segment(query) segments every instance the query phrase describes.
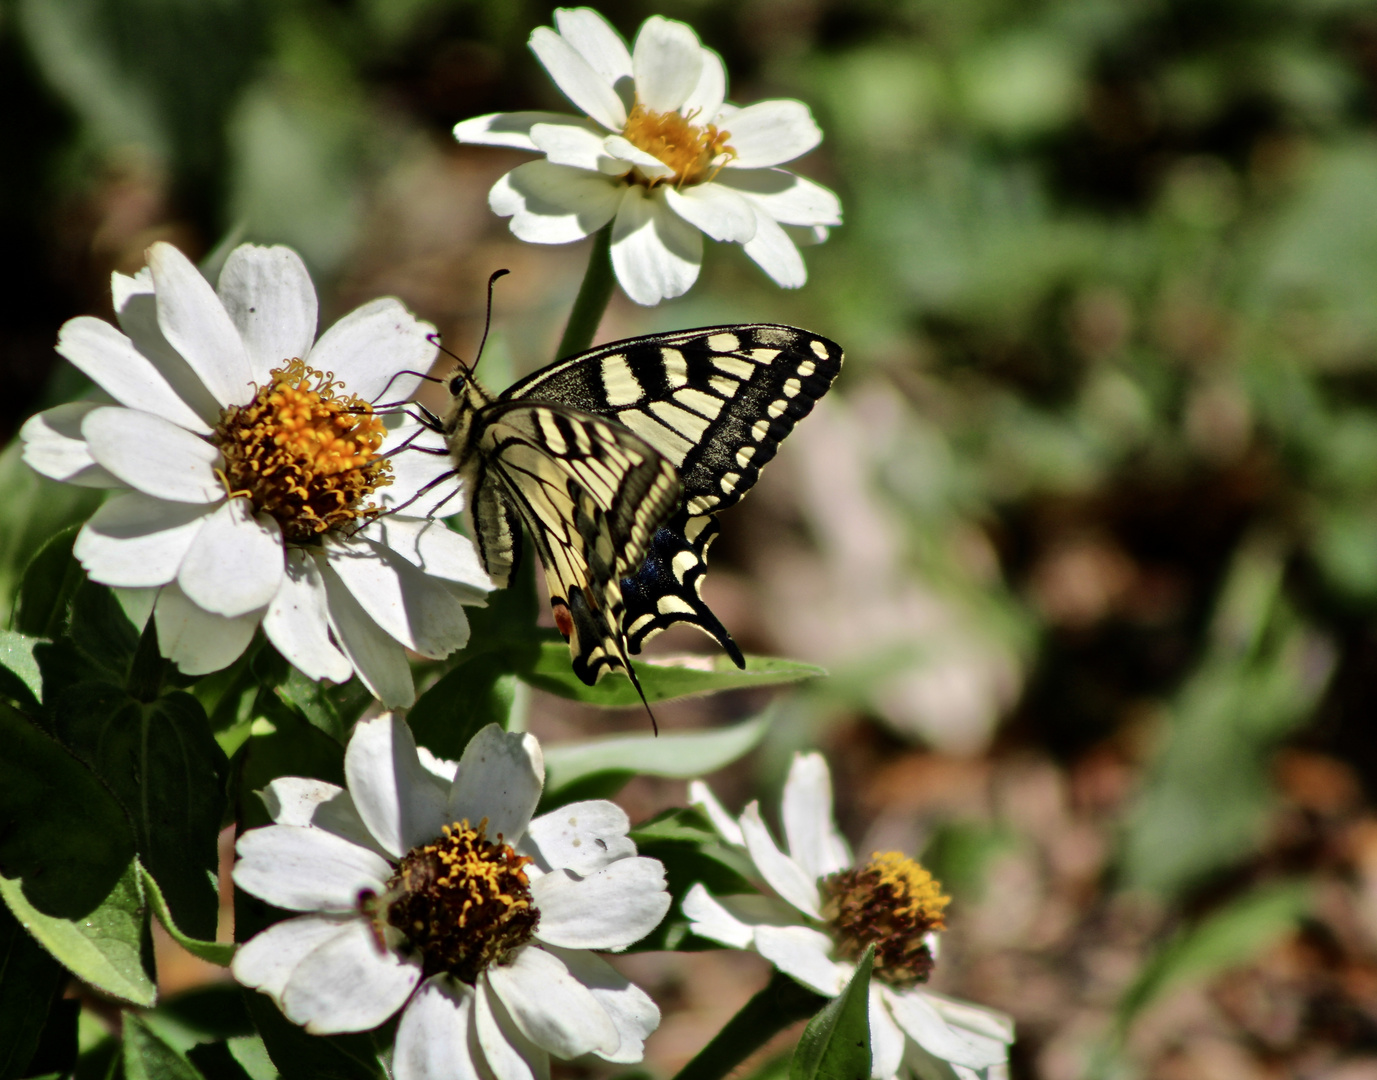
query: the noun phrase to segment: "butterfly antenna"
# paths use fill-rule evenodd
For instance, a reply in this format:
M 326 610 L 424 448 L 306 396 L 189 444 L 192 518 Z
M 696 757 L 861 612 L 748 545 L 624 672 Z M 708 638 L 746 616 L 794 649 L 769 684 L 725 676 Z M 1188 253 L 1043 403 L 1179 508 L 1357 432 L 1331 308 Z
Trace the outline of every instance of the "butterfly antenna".
M 485 345 L 489 335 L 492 313 L 494 286 L 497 280 L 511 272 L 507 269 L 500 269 L 492 273 L 488 281 L 486 314 L 484 331 L 471 371 L 476 368 L 481 359 Z
M 440 351 L 444 354 L 452 359 L 467 370 L 471 370 L 467 362 L 443 344 L 441 336 L 437 331 L 426 335 L 426 339 Z M 436 380 L 443 383 L 447 380 L 440 378 Z
M 658 723 L 639 681 L 628 658 L 625 664 L 625 671 L 641 700 L 649 718 L 652 723 L 653 734 L 658 737 Z

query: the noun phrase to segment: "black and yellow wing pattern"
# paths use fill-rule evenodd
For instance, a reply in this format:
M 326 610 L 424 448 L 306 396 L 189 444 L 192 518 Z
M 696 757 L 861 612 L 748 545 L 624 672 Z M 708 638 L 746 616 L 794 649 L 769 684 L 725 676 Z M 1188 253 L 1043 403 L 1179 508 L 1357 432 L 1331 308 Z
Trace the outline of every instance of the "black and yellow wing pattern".
M 734 504 L 750 489 L 782 440 L 832 384 L 844 358 L 836 343 L 793 327 L 771 324 L 740 324 L 674 332 L 614 342 L 554 363 L 492 398 L 462 373 L 450 381 L 454 402 L 443 423 L 458 470 L 467 480 L 480 554 L 497 585 L 505 584 L 524 523 L 545 566 L 556 623 L 570 644 L 575 672 L 590 685 L 609 669 L 631 672 L 629 659 L 650 636 L 680 621 L 694 625 L 717 640 L 739 666 L 745 662 L 730 634 L 701 599 L 707 548 L 720 530 L 715 514 Z

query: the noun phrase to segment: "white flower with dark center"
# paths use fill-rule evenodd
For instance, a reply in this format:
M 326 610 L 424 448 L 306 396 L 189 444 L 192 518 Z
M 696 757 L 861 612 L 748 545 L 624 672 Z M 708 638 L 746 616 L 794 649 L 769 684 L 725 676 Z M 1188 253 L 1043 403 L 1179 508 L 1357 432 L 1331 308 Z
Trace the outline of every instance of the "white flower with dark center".
M 307 778 L 278 778 L 262 794 L 276 824 L 246 832 L 237 843 L 236 885 L 280 908 L 305 914 L 279 922 L 240 947 L 231 966 L 236 979 L 271 996 L 289 1019 L 316 1034 L 371 1030 L 401 1010 L 392 1064 L 396 1080 L 535 1080 L 549 1077 L 549 1056 L 570 1059 L 589 1053 L 621 1065 L 642 1060 L 644 1039 L 658 1026 L 659 1012 L 649 997 L 590 950 L 620 951 L 652 931 L 670 906 L 661 863 L 636 855 L 625 813 L 602 799 L 572 804 L 532 820 L 545 774 L 536 738 L 487 726 L 472 739 L 457 766 L 418 754 L 409 727 L 389 714 L 357 725 L 345 756 L 346 789 Z
M 556 28 L 537 27 L 528 43 L 559 88 L 587 118 L 540 112 L 497 113 L 462 121 L 453 130 L 458 141 L 512 147 L 544 154 L 546 159 L 521 165 L 498 180 L 489 197 L 496 214 L 511 217 L 513 234 L 532 243 L 565 243 L 584 238 L 612 221 L 612 263 L 621 286 L 638 303 L 651 304 L 683 294 L 696 280 L 701 262 L 703 232 L 714 240 L 738 243 L 782 287 L 798 287 L 806 281 L 805 263 L 785 227 L 814 242 L 825 238 L 828 227 L 841 224 L 840 200 L 828 189 L 777 167 L 815 148 L 822 136 L 806 105 L 793 99 L 764 101 L 741 108 L 725 103 L 727 75 L 719 55 L 703 46 L 691 26 L 655 15 L 641 25 L 632 50 L 597 11 L 578 8 L 555 10 Z
M 289 248 L 242 245 L 228 256 L 216 291 L 178 249 L 160 242 L 148 251 L 148 267 L 133 277 L 114 273 L 111 286 L 120 329 L 92 316 L 74 318 L 63 325 L 56 348 L 115 402 L 79 401 L 37 414 L 22 429 L 25 461 L 42 475 L 73 483 L 116 490 L 79 533 L 74 552 L 92 579 L 118 588 L 159 588 L 154 613 L 161 652 L 190 675 L 222 669 L 243 653 L 259 624 L 280 653 L 311 678 L 343 682 L 354 672 L 386 705 L 408 705 L 415 696 L 406 649 L 437 659 L 466 644 L 469 626 L 461 604 L 481 604 L 491 585 L 470 542 L 425 515 L 456 489 L 453 480 L 412 498 L 452 469 L 447 454 L 391 453 L 412 443 L 443 451 L 439 438 L 412 421 L 386 425 L 369 402 L 408 399 L 436 354 L 429 327 L 392 298 L 375 300 L 347 315 L 316 340 L 317 298 L 303 262 Z
M 930 874 L 913 860 L 896 853 L 876 853 L 867 864 L 855 866 L 846 843 L 833 823 L 831 779 L 822 754 L 796 754 L 785 786 L 781 816 L 788 843 L 787 854 L 776 845 L 760 815 L 758 803 L 750 803 L 738 820 L 729 815 L 702 781 L 690 785 L 690 800 L 703 808 L 726 843 L 743 848 L 776 896 L 713 896 L 700 883 L 692 887 L 682 903 L 694 934 L 737 948 L 753 948 L 784 973 L 822 995 L 835 996 L 846 986 L 867 946 L 875 946 L 869 1005 L 873 1077 L 879 1080 L 911 1076 L 1006 1077 L 1009 1044 L 1014 1040 L 1012 1021 L 1006 1015 L 922 989 L 936 959 L 937 937 L 948 900 Z

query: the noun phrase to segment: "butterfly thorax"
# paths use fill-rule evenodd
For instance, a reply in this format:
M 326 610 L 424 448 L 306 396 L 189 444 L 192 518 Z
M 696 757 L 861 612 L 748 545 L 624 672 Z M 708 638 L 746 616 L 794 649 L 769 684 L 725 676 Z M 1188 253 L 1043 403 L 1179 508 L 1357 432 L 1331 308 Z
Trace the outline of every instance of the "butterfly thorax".
M 443 418 L 443 429 L 457 473 L 471 486 L 478 463 L 477 447 L 478 443 L 476 426 L 479 414 L 483 409 L 492 404 L 494 399 L 471 374 L 460 367 L 449 379 L 447 384 L 451 395 L 451 403 Z

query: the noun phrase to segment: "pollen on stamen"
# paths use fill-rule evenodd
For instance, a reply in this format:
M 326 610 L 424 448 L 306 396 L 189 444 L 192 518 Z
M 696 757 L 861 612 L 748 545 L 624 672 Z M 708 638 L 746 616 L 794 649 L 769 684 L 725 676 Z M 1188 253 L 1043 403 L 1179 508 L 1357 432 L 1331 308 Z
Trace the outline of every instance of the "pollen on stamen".
M 874 975 L 891 985 L 902 988 L 926 981 L 935 962 L 925 936 L 945 927 L 943 913 L 951 899 L 941 892 L 941 886 L 921 864 L 898 853 L 875 853 L 868 864 L 828 876 L 821 883 L 825 898 L 823 914 L 835 931 L 838 953 L 846 959 L 858 960 L 868 945 L 875 944 Z
M 711 123 L 700 125 L 693 122 L 695 116 L 684 117 L 677 112 L 656 113 L 638 102 L 633 108 L 623 129 L 623 136 L 634 145 L 655 157 L 674 171 L 672 176 L 664 179 L 678 186 L 690 185 L 711 180 L 725 163 L 736 155 L 729 143 L 730 132 L 721 130 Z M 648 187 L 660 182 L 659 178 L 646 181 Z
M 295 358 L 270 373 L 270 381 L 245 405 L 226 408 L 212 438 L 225 460 L 222 479 L 231 496 L 247 497 L 257 509 L 276 518 L 288 542 L 307 542 L 330 530 L 356 523 L 364 524 L 382 511 L 367 500 L 375 489 L 392 483 L 391 463 L 377 456 L 387 431 L 367 401 L 343 393 L 343 383 Z

